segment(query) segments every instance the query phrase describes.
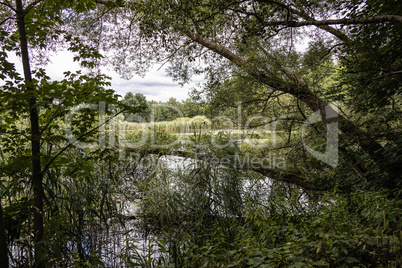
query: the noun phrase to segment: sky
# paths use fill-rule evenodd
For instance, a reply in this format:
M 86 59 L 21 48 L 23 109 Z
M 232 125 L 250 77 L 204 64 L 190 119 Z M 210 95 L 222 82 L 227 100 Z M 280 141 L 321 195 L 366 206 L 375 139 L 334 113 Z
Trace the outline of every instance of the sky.
M 116 72 L 102 68 L 103 73 L 112 78 L 111 82 L 112 84 L 111 88 L 115 90 L 119 95 L 124 96 L 127 92 L 137 93 L 141 93 L 146 96 L 146 100 L 166 101 L 171 97 L 173 97 L 180 101 L 189 97 L 188 93 L 192 87 L 193 88 L 204 81 L 203 76 L 194 77 L 192 82 L 183 86 L 179 85 L 178 82 L 173 82 L 171 77 L 167 76 L 163 67 L 158 70 L 160 66 L 156 66 L 149 70 L 145 77 L 141 77 L 137 75 L 134 76 L 129 80 L 122 79 Z M 80 69 L 79 63 L 73 61 L 73 54 L 67 51 L 59 51 L 56 55 L 51 57 L 51 61 L 45 68 L 48 76 L 55 80 L 60 80 L 64 78 L 63 72 L 68 71 L 74 72 Z M 8 61 L 15 63 L 18 71 L 22 72 L 22 67 L 20 59 L 14 55 L 8 54 Z
M 179 101 L 187 99 L 189 96 L 188 94 L 191 89 L 195 87 L 199 87 L 205 80 L 203 76 L 197 76 L 193 77 L 191 82 L 183 86 L 179 85 L 179 83 L 172 80 L 172 78 L 167 76 L 164 67 L 160 68 L 160 64 L 150 69 L 144 77 L 135 74 L 131 79 L 127 80 L 123 79 L 114 71 L 103 68 L 101 69 L 103 73 L 112 78 L 111 83 L 112 84 L 111 88 L 115 90 L 117 94 L 121 95 L 123 97 L 128 92 L 144 94 L 147 100 L 152 100 L 166 102 L 172 97 L 176 98 Z M 66 51 L 58 51 L 57 54 L 50 58 L 51 62 L 45 67 L 47 75 L 51 77 L 54 80 L 60 80 L 64 78 L 63 72 L 68 71 L 74 72 L 80 69 L 79 63 L 73 61 L 73 53 Z M 14 54 L 8 53 L 8 60 L 16 64 L 16 68 L 22 75 L 22 67 L 21 60 Z M 299 51 L 304 51 L 307 46 L 307 41 L 300 44 L 296 44 L 296 49 Z M 0 80 L 0 85 L 2 84 Z

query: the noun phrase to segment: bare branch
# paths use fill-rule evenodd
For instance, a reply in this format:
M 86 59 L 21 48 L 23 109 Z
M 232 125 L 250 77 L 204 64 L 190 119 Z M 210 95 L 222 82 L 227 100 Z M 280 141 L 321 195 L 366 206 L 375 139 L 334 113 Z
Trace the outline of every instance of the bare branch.
M 25 8 L 23 12 L 24 16 L 28 13 L 29 13 L 30 10 L 38 4 L 44 0 L 37 0 L 31 3 Z
M 101 0 L 97 0 L 95 1 L 97 4 L 108 5 L 113 5 L 115 7 L 124 7 L 126 6 L 124 2 L 125 1 L 115 1 Z
M 11 3 L 10 3 L 6 0 L 3 2 L 4 1 L 0 2 L 0 4 L 4 5 L 9 8 L 15 12 L 16 12 L 16 10 L 12 5 Z
M 60 107 L 59 105 L 53 114 L 52 114 L 47 123 L 44 127 L 40 133 L 42 135 L 43 133 L 48 127 L 53 120 L 55 116 L 60 109 Z
M 312 17 L 307 14 L 304 10 L 297 10 L 291 7 L 279 2 L 268 0 L 256 0 L 259 2 L 269 3 L 274 4 L 280 6 L 288 11 L 289 14 L 291 12 L 299 16 L 307 21 L 315 21 Z M 328 25 L 316 25 L 317 27 L 330 33 L 335 36 L 339 39 L 346 43 L 350 41 L 349 37 L 344 33 L 341 31 Z M 266 26 L 271 26 L 273 25 L 269 22 L 263 22 L 261 23 L 266 23 Z M 290 27 L 291 27 L 286 24 L 284 25 Z M 278 24 L 276 25 L 280 25 L 282 24 Z
M 192 32 L 186 32 L 187 36 L 196 42 L 231 61 L 234 64 L 241 68 L 253 77 L 262 83 L 275 89 L 289 94 L 293 96 L 297 99 L 307 104 L 312 111 L 320 111 L 323 113 L 327 110 L 328 114 L 334 115 L 329 118 L 322 118 L 324 122 L 338 122 L 340 130 L 354 140 L 358 137 L 357 142 L 361 148 L 371 155 L 373 160 L 379 163 L 382 161 L 384 148 L 378 142 L 361 130 L 352 122 L 346 119 L 341 115 L 330 107 L 325 101 L 320 98 L 302 81 L 294 77 L 293 84 L 282 79 L 272 74 L 268 76 L 268 74 L 260 71 L 252 66 L 240 56 L 232 52 L 224 46 L 209 40 L 200 34 Z M 288 76 L 293 76 L 290 72 Z
M 12 17 L 9 17 L 5 18 L 2 22 L 1 20 L 0 25 L 2 25 L 9 20 L 13 18 Z
M 286 172 L 282 170 L 279 171 L 277 170 L 260 167 L 253 167 L 253 165 L 246 164 L 239 169 L 252 171 L 261 174 L 270 178 L 274 180 L 281 181 L 296 185 L 306 190 L 319 191 L 325 191 L 330 189 L 330 185 L 321 186 L 323 185 L 316 185 L 313 183 L 307 181 L 307 179 L 298 174 Z M 196 154 L 191 152 L 181 151 L 174 151 L 166 149 L 152 149 L 130 148 L 126 148 L 127 152 L 128 151 L 145 154 L 154 154 L 159 156 L 166 155 L 170 155 L 196 159 Z
M 3 131 L 5 132 L 0 132 L 0 134 L 9 135 L 20 135 L 27 139 L 28 140 L 29 140 L 31 139 L 22 132 L 11 132 Z
M 397 71 L 391 72 L 372 78 L 372 80 L 376 80 L 386 77 L 398 74 L 402 74 L 402 70 Z
M 307 179 L 297 174 L 288 173 L 282 174 L 276 170 L 263 168 L 254 168 L 252 170 L 263 175 L 275 180 L 280 181 L 284 181 L 298 186 L 306 190 L 321 191 L 326 191 L 332 188 L 328 185 L 316 185 L 312 183 L 307 181 Z

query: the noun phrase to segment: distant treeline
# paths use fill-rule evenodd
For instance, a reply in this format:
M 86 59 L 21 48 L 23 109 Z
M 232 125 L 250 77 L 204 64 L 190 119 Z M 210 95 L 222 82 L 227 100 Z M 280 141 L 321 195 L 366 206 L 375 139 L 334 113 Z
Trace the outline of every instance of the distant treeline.
M 189 98 L 181 102 L 172 97 L 166 102 L 147 101 L 145 96 L 140 93 L 134 94 L 130 92 L 124 95 L 123 102 L 127 105 L 134 107 L 143 107 L 142 111 L 134 113 L 128 112 L 124 113 L 124 120 L 130 122 L 148 122 L 152 121 L 156 122 L 167 121 L 172 121 L 177 118 L 186 117 L 193 117 L 199 115 L 205 115 L 205 110 L 206 104 L 203 102 L 196 102 Z

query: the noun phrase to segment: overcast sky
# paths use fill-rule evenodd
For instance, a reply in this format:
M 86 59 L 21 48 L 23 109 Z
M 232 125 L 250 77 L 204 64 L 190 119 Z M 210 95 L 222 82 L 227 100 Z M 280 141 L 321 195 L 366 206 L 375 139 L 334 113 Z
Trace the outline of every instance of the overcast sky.
M 115 90 L 119 95 L 123 96 L 128 92 L 145 94 L 147 100 L 166 101 L 171 97 L 181 100 L 188 98 L 189 89 L 197 86 L 197 84 L 203 81 L 202 77 L 194 77 L 193 82 L 182 87 L 177 82 L 173 82 L 171 77 L 167 76 L 163 67 L 158 71 L 159 66 L 156 66 L 148 72 L 145 77 L 134 76 L 129 80 L 122 79 L 116 72 L 110 71 L 103 69 L 104 73 L 112 78 L 112 84 L 111 88 Z M 45 68 L 48 76 L 55 80 L 60 80 L 64 78 L 63 72 L 68 71 L 74 72 L 80 69 L 78 62 L 73 62 L 73 54 L 66 51 L 61 51 L 51 58 L 51 62 Z M 9 61 L 16 63 L 17 70 L 19 70 L 22 74 L 22 69 L 20 59 L 15 56 L 9 54 Z
M 134 76 L 129 80 L 122 79 L 117 73 L 104 68 L 103 73 L 112 78 L 112 84 L 111 88 L 115 90 L 119 95 L 124 96 L 127 92 L 137 93 L 141 93 L 146 96 L 146 100 L 166 101 L 171 97 L 173 97 L 180 101 L 189 97 L 188 94 L 191 88 L 197 87 L 200 83 L 204 82 L 203 76 L 199 76 L 193 77 L 193 81 L 181 87 L 177 82 L 173 82 L 171 77 L 167 76 L 163 67 L 159 70 L 157 69 L 161 66 L 156 66 L 149 70 L 145 77 Z M 56 80 L 64 79 L 63 72 L 68 71 L 74 72 L 80 69 L 79 63 L 73 61 L 74 56 L 71 52 L 65 51 L 59 51 L 56 56 L 53 56 L 50 63 L 46 66 L 47 75 Z M 9 61 L 16 63 L 17 71 L 18 69 L 22 75 L 22 69 L 21 60 L 9 52 Z M 296 49 L 300 52 L 306 50 L 309 38 L 305 38 L 305 40 L 299 41 L 296 45 Z M 2 84 L 0 80 L 0 85 Z

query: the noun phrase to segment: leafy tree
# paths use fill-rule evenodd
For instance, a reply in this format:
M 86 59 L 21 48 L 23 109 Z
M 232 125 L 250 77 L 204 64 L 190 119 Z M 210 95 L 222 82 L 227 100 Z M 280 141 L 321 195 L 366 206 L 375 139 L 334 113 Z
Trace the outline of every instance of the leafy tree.
M 138 122 L 149 121 L 150 111 L 147 103 L 146 98 L 143 94 L 139 93 L 134 94 L 130 92 L 126 93 L 122 101 L 122 103 L 128 106 L 136 107 L 137 109 L 141 109 L 143 110 L 135 114 L 132 114 L 127 112 L 123 113 L 124 115 L 124 119 L 125 121 L 134 122 Z
M 46 248 L 44 240 L 47 210 L 44 203 L 49 193 L 44 187 L 44 180 L 48 180 L 58 169 L 58 158 L 77 141 L 68 137 L 61 122 L 70 119 L 70 128 L 75 136 L 88 141 L 93 139 L 98 108 L 94 109 L 84 104 L 103 102 L 107 104 L 118 103 L 113 91 L 103 88 L 110 84 L 105 76 L 95 73 L 84 75 L 80 71 L 76 73 L 66 72 L 63 81 L 51 81 L 42 68 L 40 58 L 46 56 L 46 50 L 55 49 L 63 43 L 71 51 L 76 53 L 75 60 L 79 61 L 83 67 L 95 67 L 95 62 L 102 57 L 96 48 L 83 45 L 78 37 L 68 30 L 66 16 L 69 11 L 79 14 L 94 7 L 95 1 L 89 1 L 78 3 L 67 1 L 26 1 L 16 0 L 15 3 L 1 1 L 0 15 L 2 19 L 0 32 L 2 48 L 0 55 L 1 67 L 0 76 L 4 83 L 0 92 L 0 99 L 2 103 L 1 115 L 1 149 L 2 153 L 1 170 L 2 185 L 6 191 L 10 189 L 15 192 L 12 201 L 18 203 L 18 192 L 25 192 L 24 195 L 31 196 L 28 189 L 33 189 L 33 202 L 28 204 L 31 208 L 33 216 L 34 258 L 35 266 L 42 267 L 47 263 Z M 7 60 L 9 52 L 16 52 L 22 61 L 23 73 L 19 75 L 14 65 Z M 74 113 L 73 107 L 80 110 Z M 2 227 L 1 232 L 3 236 L 5 231 Z
M 151 111 L 151 120 L 154 120 L 155 122 L 166 121 L 172 121 L 177 118 L 183 116 L 183 114 L 181 108 L 181 103 L 180 103 L 173 97 L 172 97 L 166 102 L 157 102 L 153 101 L 150 103 Z
M 182 116 L 181 108 L 181 104 L 173 97 L 170 97 L 166 104 L 166 107 L 164 107 L 164 113 L 166 120 L 167 121 L 171 121 L 178 117 Z
M 185 117 L 192 117 L 200 115 L 204 115 L 203 107 L 205 106 L 205 103 L 201 102 L 196 102 L 191 99 L 192 98 L 188 98 L 185 100 L 183 100 L 181 104 L 183 113 Z

